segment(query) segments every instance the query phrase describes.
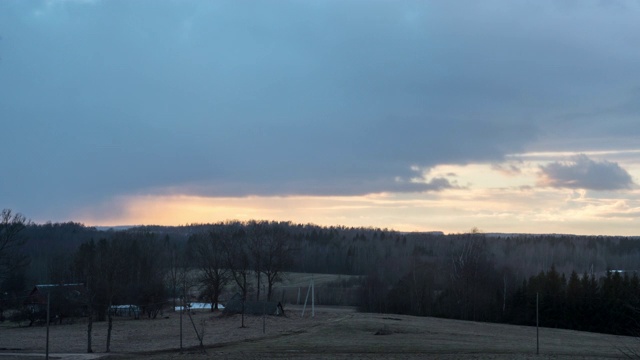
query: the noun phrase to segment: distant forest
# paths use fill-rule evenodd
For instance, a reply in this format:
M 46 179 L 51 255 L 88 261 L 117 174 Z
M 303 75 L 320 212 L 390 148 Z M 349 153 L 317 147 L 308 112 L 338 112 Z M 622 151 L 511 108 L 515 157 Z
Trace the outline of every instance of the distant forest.
M 356 305 L 361 311 L 394 313 L 530 325 L 535 325 L 536 295 L 539 299 L 541 326 L 558 327 L 621 334 L 634 334 L 638 331 L 637 315 L 640 305 L 640 283 L 637 272 L 640 262 L 640 237 L 555 235 L 512 235 L 484 234 L 474 229 L 461 234 L 409 233 L 377 228 L 327 227 L 287 222 L 254 221 L 176 226 L 142 226 L 119 230 L 101 230 L 76 223 L 32 224 L 10 213 L 3 220 L 0 230 L 0 244 L 14 242 L 15 247 L 0 248 L 0 310 L 20 306 L 20 300 L 36 284 L 83 284 L 93 296 L 82 314 L 104 321 L 107 307 L 119 304 L 137 304 L 150 316 L 163 306 L 184 294 L 187 281 L 196 288 L 203 299 L 214 304 L 227 295 L 224 290 L 231 287 L 245 299 L 272 300 L 272 290 L 287 272 L 359 275 L 357 283 L 342 284 L 357 289 L 357 299 L 340 305 Z M 6 258 L 21 259 L 12 265 Z M 15 233 L 16 222 L 23 225 Z

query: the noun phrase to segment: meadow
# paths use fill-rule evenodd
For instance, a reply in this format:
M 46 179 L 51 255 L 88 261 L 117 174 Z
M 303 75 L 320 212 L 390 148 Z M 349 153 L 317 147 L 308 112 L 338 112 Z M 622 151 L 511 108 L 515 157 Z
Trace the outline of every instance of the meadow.
M 217 312 L 196 312 L 192 314 L 193 324 L 185 314 L 182 319 L 184 348 L 180 349 L 180 313 L 170 312 L 155 320 L 118 318 L 114 323 L 111 354 L 105 354 L 106 323 L 94 323 L 93 354 L 86 354 L 86 325 L 83 321 L 50 327 L 50 352 L 53 359 L 92 359 L 98 357 L 157 360 L 178 358 L 193 359 L 404 359 L 620 359 L 640 348 L 640 341 L 633 337 L 618 336 L 540 327 L 540 355 L 536 356 L 536 328 L 530 327 L 385 314 L 358 313 L 349 307 L 317 306 L 313 318 L 308 310 L 301 318 L 302 306 L 288 305 L 285 317 L 267 316 L 245 316 L 245 328 L 240 328 L 240 315 L 224 316 Z M 46 328 L 42 326 L 20 327 L 6 325 L 0 326 L 0 359 L 31 359 L 44 358 Z M 199 346 L 194 327 L 200 332 L 204 330 L 203 348 Z

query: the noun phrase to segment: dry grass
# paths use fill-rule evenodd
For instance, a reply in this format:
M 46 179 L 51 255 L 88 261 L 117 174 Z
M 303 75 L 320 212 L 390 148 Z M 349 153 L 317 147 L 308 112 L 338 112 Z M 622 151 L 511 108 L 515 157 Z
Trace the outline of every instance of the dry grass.
M 542 328 L 540 334 L 540 356 L 536 356 L 535 328 L 405 316 L 355 313 L 349 309 L 323 307 L 316 310 L 316 318 L 300 318 L 300 307 L 288 306 L 289 317 L 266 317 L 266 334 L 262 333 L 262 317 L 246 317 L 247 328 L 240 328 L 240 316 L 219 318 L 208 313 L 200 313 L 193 316 L 198 330 L 205 321 L 205 336 L 206 354 L 201 352 L 192 325 L 186 316 L 183 323 L 185 352 L 179 352 L 179 316 L 172 312 L 168 319 L 146 320 L 119 320 L 114 323 L 112 346 L 113 356 L 120 358 L 142 358 L 153 360 L 176 358 L 217 359 L 320 359 L 324 358 L 345 359 L 501 359 L 589 359 L 624 358 L 620 350 L 640 345 L 634 338 Z M 44 349 L 45 331 L 44 327 L 30 328 L 13 328 L 1 327 L 0 332 L 0 348 L 14 348 L 13 352 L 42 353 Z M 51 352 L 56 353 L 83 353 L 86 349 L 86 324 L 77 323 L 72 325 L 55 326 L 51 328 Z M 94 326 L 94 351 L 104 351 L 107 324 L 97 322 Z

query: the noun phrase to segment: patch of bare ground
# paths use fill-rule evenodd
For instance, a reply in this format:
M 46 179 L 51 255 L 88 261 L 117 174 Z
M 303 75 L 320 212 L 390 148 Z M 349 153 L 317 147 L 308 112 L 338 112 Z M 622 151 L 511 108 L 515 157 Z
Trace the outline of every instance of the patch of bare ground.
M 544 328 L 540 328 L 540 356 L 536 356 L 536 328 L 406 316 L 356 313 L 350 308 L 318 307 L 313 319 L 308 308 L 304 318 L 300 317 L 301 307 L 288 306 L 288 317 L 267 316 L 263 335 L 263 318 L 259 316 L 245 316 L 245 328 L 240 327 L 240 316 L 220 317 L 216 314 L 200 313 L 193 315 L 194 323 L 199 332 L 204 327 L 204 352 L 200 347 L 189 317 L 183 317 L 183 350 L 179 351 L 180 341 L 179 315 L 175 313 L 168 314 L 167 318 L 152 320 L 136 320 L 120 319 L 114 323 L 111 357 L 115 359 L 143 358 L 149 360 L 178 359 L 350 359 L 496 359 L 612 359 L 625 358 L 621 350 L 640 348 L 640 343 L 635 338 Z M 0 327 L 0 348 L 12 348 L 11 353 L 44 353 L 45 327 L 16 328 Z M 51 352 L 67 359 L 62 353 L 80 354 L 86 351 L 86 323 L 51 327 Z M 94 323 L 94 351 L 105 351 L 106 323 Z M 0 360 L 5 360 L 4 351 L 0 351 Z

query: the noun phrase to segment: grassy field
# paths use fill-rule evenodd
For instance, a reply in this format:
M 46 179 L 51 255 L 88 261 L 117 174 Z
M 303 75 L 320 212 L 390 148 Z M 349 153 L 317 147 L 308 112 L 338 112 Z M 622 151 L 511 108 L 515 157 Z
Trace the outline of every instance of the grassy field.
M 262 317 L 247 316 L 245 328 L 240 328 L 240 316 L 222 317 L 218 314 L 196 313 L 193 317 L 196 328 L 205 330 L 204 351 L 199 348 L 193 327 L 188 317 L 183 317 L 183 351 L 179 350 L 179 316 L 175 313 L 166 314 L 163 319 L 149 320 L 118 319 L 114 324 L 111 357 L 123 359 L 140 358 L 150 360 L 178 358 L 191 359 L 361 359 L 610 359 L 626 358 L 622 352 L 631 349 L 640 350 L 640 341 L 634 338 L 545 328 L 540 329 L 540 356 L 536 356 L 536 328 L 394 315 L 355 313 L 352 308 L 336 307 L 317 307 L 316 318 L 300 317 L 301 307 L 288 306 L 287 317 L 267 317 L 265 324 Z M 17 328 L 4 325 L 0 329 L 0 359 L 31 359 L 44 352 L 45 327 Z M 51 327 L 50 348 L 54 358 L 81 359 L 86 349 L 86 324 L 79 322 L 74 324 Z M 93 340 L 95 355 L 103 355 L 106 333 L 106 323 L 95 323 Z M 263 335 L 263 323 L 266 330 Z
M 358 287 L 361 277 L 353 275 L 321 274 L 295 273 L 290 272 L 283 274 L 283 281 L 277 284 L 274 288 L 274 300 L 282 301 L 283 303 L 298 304 L 302 304 L 304 301 L 312 279 L 315 287 L 315 297 L 317 303 L 333 305 L 352 305 L 358 302 Z M 298 294 L 300 294 L 300 299 L 298 303 Z
M 284 304 L 303 304 L 312 279 L 314 283 L 316 303 L 330 305 L 352 305 L 358 302 L 358 293 L 361 276 L 353 275 L 300 273 L 292 272 L 282 273 L 282 280 L 276 283 L 273 289 L 272 300 L 281 302 Z M 231 280 L 224 290 L 221 300 L 223 302 L 235 294 L 237 287 Z M 248 280 L 248 285 L 251 290 L 249 296 L 250 300 L 255 295 L 256 289 L 256 282 L 254 277 L 250 276 Z M 261 286 L 262 296 L 266 295 L 266 280 L 263 278 Z M 197 277 L 198 271 L 192 271 L 192 277 Z

